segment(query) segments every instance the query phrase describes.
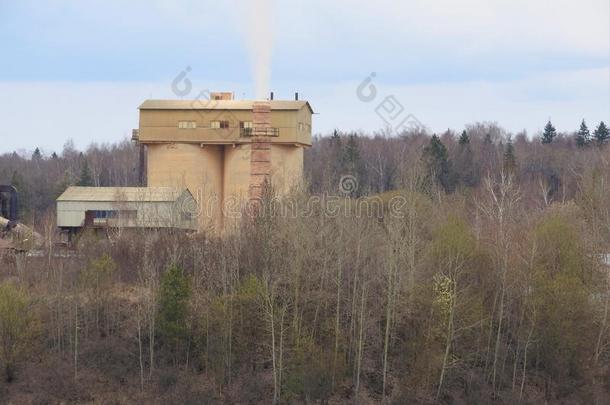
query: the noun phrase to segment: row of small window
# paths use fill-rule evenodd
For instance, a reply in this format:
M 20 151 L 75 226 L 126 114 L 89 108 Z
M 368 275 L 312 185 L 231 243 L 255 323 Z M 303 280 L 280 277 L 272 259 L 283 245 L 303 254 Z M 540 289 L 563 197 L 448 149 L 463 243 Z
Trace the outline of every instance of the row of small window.
M 210 121 L 210 129 L 229 129 L 230 125 L 229 121 L 223 120 L 216 121 Z M 178 121 L 178 129 L 196 129 L 197 125 L 196 121 Z M 252 121 L 240 121 L 240 128 L 252 128 L 253 126 Z
M 95 210 L 91 211 L 94 219 L 105 219 L 116 218 L 120 217 L 134 219 L 137 217 L 137 211 L 133 210 Z

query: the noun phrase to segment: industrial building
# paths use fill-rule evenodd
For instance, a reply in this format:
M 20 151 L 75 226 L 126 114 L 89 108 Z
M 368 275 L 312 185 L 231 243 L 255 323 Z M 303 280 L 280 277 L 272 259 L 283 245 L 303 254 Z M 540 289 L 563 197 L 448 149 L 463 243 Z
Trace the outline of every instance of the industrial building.
M 261 101 L 235 100 L 232 93 L 211 93 L 209 99 L 185 100 L 147 100 L 140 105 L 139 129 L 134 132 L 133 138 L 141 147 L 141 167 L 146 167 L 146 186 L 151 187 L 187 188 L 197 201 L 199 230 L 222 229 L 226 224 L 228 207 L 234 212 L 236 206 L 260 197 L 263 185 L 268 182 L 279 195 L 287 193 L 301 181 L 303 172 L 303 150 L 311 145 L 313 110 L 308 102 L 299 100 L 297 93 L 294 100 L 273 100 L 273 93 L 269 100 Z
M 169 228 L 187 230 L 198 230 L 197 220 L 192 213 L 196 203 L 190 192 L 186 188 L 158 187 L 147 188 L 141 187 L 69 187 L 57 200 L 57 226 L 64 231 L 76 231 L 84 227 L 91 228 Z

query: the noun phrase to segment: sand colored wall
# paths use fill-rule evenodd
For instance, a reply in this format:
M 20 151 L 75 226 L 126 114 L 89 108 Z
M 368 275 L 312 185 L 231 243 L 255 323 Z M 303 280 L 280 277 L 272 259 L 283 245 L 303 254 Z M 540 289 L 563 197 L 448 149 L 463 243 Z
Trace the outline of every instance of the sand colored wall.
M 226 222 L 238 217 L 241 212 L 242 206 L 248 198 L 250 174 L 251 156 L 251 145 L 247 144 L 242 144 L 234 147 L 229 145 L 224 146 L 223 194 L 223 204 L 224 216 L 223 220 Z
M 252 111 L 237 110 L 233 111 L 225 110 L 140 110 L 139 140 L 143 143 L 166 142 L 188 142 L 199 143 L 204 142 L 217 143 L 250 142 L 252 137 L 242 136 L 239 126 L 241 121 L 253 121 L 253 115 Z M 272 143 L 302 143 L 306 145 L 311 145 L 311 112 L 306 108 L 296 111 L 271 110 L 271 127 L 279 129 L 279 136 L 271 139 Z M 210 129 L 210 122 L 221 120 L 229 121 L 229 129 Z M 196 123 L 196 128 L 178 128 L 179 121 L 192 121 Z M 309 124 L 309 131 L 299 130 L 298 122 L 304 122 Z
M 221 230 L 232 218 L 238 217 L 249 200 L 260 195 L 262 179 L 269 179 L 278 195 L 284 195 L 302 181 L 304 147 L 311 145 L 311 110 L 306 106 L 298 110 L 267 109 L 267 116 L 261 117 L 260 104 L 250 109 L 219 110 L 167 109 L 140 109 L 139 142 L 147 145 L 148 186 L 187 187 L 199 204 L 199 222 L 201 230 L 214 229 Z M 279 128 L 279 136 L 257 136 L 253 133 L 248 135 L 240 130 L 240 121 L 253 121 L 255 127 Z M 227 120 L 231 126 L 227 129 L 210 129 L 210 121 Z M 179 121 L 196 121 L 196 128 L 179 128 Z
M 298 185 L 302 182 L 303 164 L 303 156 L 304 148 L 296 146 L 271 144 L 271 182 L 276 191 L 280 195 L 284 195 L 291 191 L 292 188 Z
M 187 187 L 198 203 L 199 209 L 199 222 L 201 230 L 221 227 L 221 217 L 220 213 L 223 187 L 223 171 L 224 149 L 223 145 L 204 145 L 181 143 L 174 143 L 170 144 L 148 144 L 147 175 L 149 187 L 165 186 L 170 187 Z

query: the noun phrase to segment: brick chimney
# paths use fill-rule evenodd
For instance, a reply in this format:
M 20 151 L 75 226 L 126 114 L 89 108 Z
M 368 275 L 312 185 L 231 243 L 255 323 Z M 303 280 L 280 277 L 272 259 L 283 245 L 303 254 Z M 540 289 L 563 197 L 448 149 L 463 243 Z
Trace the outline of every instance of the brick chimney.
M 253 105 L 253 124 L 251 150 L 251 154 L 249 196 L 251 200 L 261 199 L 264 183 L 270 181 L 271 167 L 271 144 L 268 137 L 271 133 L 271 106 L 269 102 L 261 101 L 256 101 Z

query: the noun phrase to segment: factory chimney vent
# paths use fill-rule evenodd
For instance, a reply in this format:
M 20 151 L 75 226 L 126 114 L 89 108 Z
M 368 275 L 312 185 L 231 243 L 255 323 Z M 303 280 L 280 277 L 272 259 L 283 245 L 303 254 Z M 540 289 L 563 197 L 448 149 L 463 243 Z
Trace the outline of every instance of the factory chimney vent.
M 298 101 L 299 99 L 299 93 L 297 92 L 295 92 L 295 101 Z
M 270 100 L 273 101 L 274 99 L 274 93 L 272 90 L 270 93 Z

